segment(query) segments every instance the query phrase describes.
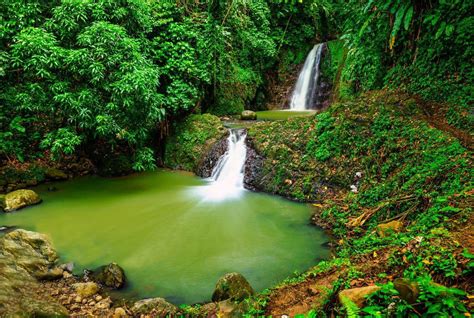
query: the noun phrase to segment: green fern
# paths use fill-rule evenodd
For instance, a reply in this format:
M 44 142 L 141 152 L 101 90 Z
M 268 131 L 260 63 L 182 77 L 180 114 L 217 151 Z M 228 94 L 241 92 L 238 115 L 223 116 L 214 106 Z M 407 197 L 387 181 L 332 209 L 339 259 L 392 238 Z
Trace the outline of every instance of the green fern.
M 347 297 L 343 296 L 341 298 L 341 302 L 347 314 L 347 317 L 350 318 L 356 318 L 360 317 L 360 308 L 352 301 Z

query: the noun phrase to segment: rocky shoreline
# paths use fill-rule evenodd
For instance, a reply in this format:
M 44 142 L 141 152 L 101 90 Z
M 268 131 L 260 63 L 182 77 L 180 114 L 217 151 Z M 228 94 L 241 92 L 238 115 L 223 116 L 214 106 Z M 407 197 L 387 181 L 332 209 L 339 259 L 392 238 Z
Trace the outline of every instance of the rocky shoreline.
M 206 317 L 224 317 L 239 316 L 248 310 L 248 304 L 242 301 L 252 296 L 255 292 L 247 281 L 240 273 L 229 273 L 220 278 L 212 295 L 212 302 L 181 309 L 162 298 L 151 298 L 135 301 L 111 294 L 111 291 L 121 289 L 126 283 L 125 273 L 119 265 L 112 263 L 98 268 L 92 271 L 86 271 L 81 275 L 73 275 L 74 263 L 59 263 L 59 257 L 50 240 L 46 235 L 21 229 L 5 228 L 0 231 L 0 316 L 17 315 L 59 317 L 65 316 L 78 317 L 159 317 L 188 315 Z

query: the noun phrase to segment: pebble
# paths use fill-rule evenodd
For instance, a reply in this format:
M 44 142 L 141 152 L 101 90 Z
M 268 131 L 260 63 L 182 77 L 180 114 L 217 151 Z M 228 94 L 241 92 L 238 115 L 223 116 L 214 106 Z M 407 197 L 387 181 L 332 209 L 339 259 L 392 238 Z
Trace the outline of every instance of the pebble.
M 75 301 L 77 303 L 81 303 L 82 302 L 82 298 L 80 296 L 76 296 Z
M 64 271 L 68 271 L 69 273 L 73 273 L 72 272 L 74 268 L 74 263 L 72 262 L 68 262 L 70 263 L 63 264 L 60 266 Z
M 127 313 L 126 312 L 123 308 L 119 307 L 115 309 L 114 313 L 113 318 L 118 318 L 127 317 Z
M 72 277 L 72 274 L 66 271 L 64 271 L 63 274 L 63 278 L 67 279 L 68 278 Z
M 96 308 L 103 309 L 109 309 L 112 302 L 110 299 L 111 298 L 105 298 L 107 299 L 103 299 L 96 304 Z
M 98 302 L 102 300 L 104 298 L 100 295 L 97 295 L 95 298 L 96 301 Z

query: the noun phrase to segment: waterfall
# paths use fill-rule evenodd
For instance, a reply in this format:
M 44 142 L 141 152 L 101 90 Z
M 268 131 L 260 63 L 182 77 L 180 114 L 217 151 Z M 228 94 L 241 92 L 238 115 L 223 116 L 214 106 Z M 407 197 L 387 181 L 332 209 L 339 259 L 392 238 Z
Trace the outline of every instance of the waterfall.
M 213 170 L 211 177 L 207 180 L 211 183 L 199 191 L 208 200 L 218 201 L 226 199 L 239 197 L 244 190 L 243 181 L 244 183 L 244 167 L 247 154 L 246 141 L 246 132 L 242 129 L 230 129 L 227 141 L 228 147 L 226 153 L 221 156 Z
M 324 45 L 324 43 L 315 45 L 306 58 L 304 65 L 300 73 L 291 98 L 290 106 L 290 110 L 301 111 L 311 109 L 315 103 L 315 98 L 317 98 L 317 92 L 319 84 L 320 70 L 320 63 Z

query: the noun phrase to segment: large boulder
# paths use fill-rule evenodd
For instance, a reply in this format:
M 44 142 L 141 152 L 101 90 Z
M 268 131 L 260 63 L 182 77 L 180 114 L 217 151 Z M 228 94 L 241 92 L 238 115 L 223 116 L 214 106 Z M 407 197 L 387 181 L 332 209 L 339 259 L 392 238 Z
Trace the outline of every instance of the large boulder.
M 340 303 L 344 303 L 344 298 L 348 299 L 354 303 L 360 308 L 362 307 L 367 297 L 380 289 L 380 287 L 375 285 L 370 285 L 370 286 L 348 289 L 341 291 L 338 295 L 339 301 Z
M 253 295 L 254 293 L 253 289 L 249 283 L 244 276 L 239 273 L 234 272 L 226 274 L 219 279 L 216 285 L 214 292 L 212 296 L 212 301 L 216 302 L 225 300 L 230 299 L 236 301 L 240 301 Z
M 161 317 L 174 316 L 178 312 L 178 308 L 164 299 L 162 298 L 148 298 L 150 299 L 145 299 L 135 302 L 132 308 L 132 312 L 136 315 L 140 316 L 142 314 L 148 314 L 154 317 Z
M 53 265 L 57 256 L 46 238 L 40 234 L 21 230 L 15 230 L 0 237 L 0 317 L 54 317 L 59 316 L 63 317 L 68 315 L 67 310 L 63 307 L 54 299 L 44 294 L 41 286 L 32 275 L 40 276 L 46 271 L 50 271 L 49 267 Z
M 380 237 L 386 237 L 393 233 L 397 233 L 401 231 L 403 227 L 403 223 L 399 221 L 392 221 L 387 223 L 379 224 L 376 229 L 377 232 Z
M 95 270 L 92 275 L 92 279 L 97 282 L 103 285 L 111 288 L 118 289 L 124 286 L 126 279 L 125 272 L 120 266 L 115 263 L 111 263 L 101 267 Z
M 5 212 L 12 212 L 27 206 L 37 204 L 41 202 L 41 199 L 37 193 L 32 190 L 23 189 L 17 190 L 6 194 L 3 200 L 3 208 Z
M 244 110 L 241 114 L 240 118 L 242 119 L 240 120 L 255 120 L 257 119 L 257 115 L 254 111 L 248 110 Z
M 57 254 L 51 243 L 46 235 L 20 229 L 18 229 L 6 234 L 3 238 L 3 250 L 4 254 L 9 254 L 10 257 L 15 260 L 16 266 L 21 268 L 31 275 L 36 278 L 44 277 L 54 266 L 58 258 Z

